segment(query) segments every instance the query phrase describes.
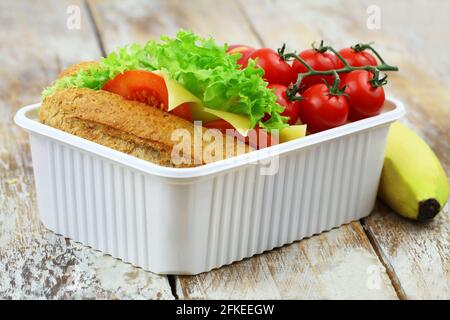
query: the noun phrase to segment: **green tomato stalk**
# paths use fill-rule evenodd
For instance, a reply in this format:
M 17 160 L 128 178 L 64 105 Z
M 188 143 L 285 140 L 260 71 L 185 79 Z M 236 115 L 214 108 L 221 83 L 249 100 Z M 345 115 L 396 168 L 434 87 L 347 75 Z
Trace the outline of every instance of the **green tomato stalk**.
M 287 92 L 287 95 L 290 100 L 301 100 L 302 98 L 297 93 L 300 87 L 303 78 L 316 75 L 334 75 L 336 80 L 331 89 L 335 87 L 336 81 L 339 81 L 339 73 L 347 73 L 356 70 L 365 70 L 373 73 L 373 77 L 370 82 L 374 88 L 382 86 L 387 83 L 387 74 L 380 78 L 380 71 L 399 71 L 398 67 L 387 64 L 379 53 L 373 48 L 371 44 L 357 44 L 351 48 L 357 51 L 370 50 L 379 59 L 380 64 L 376 66 L 350 66 L 346 60 L 331 46 L 324 46 L 322 40 L 318 48 L 312 45 L 314 49 L 321 53 L 328 51 L 332 51 L 344 65 L 344 67 L 334 70 L 320 71 L 314 69 L 303 59 L 295 53 L 284 53 L 285 49 L 285 44 L 278 50 L 278 54 L 286 61 L 293 59 L 297 60 L 305 66 L 308 71 L 303 73 L 299 73 L 296 82 L 290 86 Z M 342 90 L 333 90 L 339 95 Z

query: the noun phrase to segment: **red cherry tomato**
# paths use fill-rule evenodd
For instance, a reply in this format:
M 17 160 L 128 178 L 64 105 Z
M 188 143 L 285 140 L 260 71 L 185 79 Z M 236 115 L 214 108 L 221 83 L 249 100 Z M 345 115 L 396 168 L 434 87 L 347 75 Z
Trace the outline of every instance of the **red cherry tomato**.
M 374 75 L 370 71 L 362 70 L 356 70 L 347 74 L 342 84 L 346 86 L 345 91 L 350 109 L 349 119 L 353 121 L 377 115 L 381 112 L 385 99 L 385 95 L 383 87 L 374 88 L 370 82 Z
M 151 72 L 138 70 L 130 70 L 118 75 L 114 78 L 105 83 L 102 89 L 120 95 L 126 99 L 142 102 L 162 109 L 163 110 L 167 110 L 168 106 L 168 94 L 166 85 L 164 79 L 158 75 Z M 192 121 L 192 116 L 189 104 L 186 103 L 179 106 L 170 112 L 189 121 Z
M 357 51 L 351 48 L 344 48 L 339 51 L 339 54 L 347 61 L 350 66 L 356 66 L 354 67 L 363 66 L 375 66 L 377 65 L 377 61 L 376 59 L 370 52 L 366 51 Z M 344 66 L 343 62 L 338 59 L 338 68 L 340 68 L 344 67 Z
M 299 101 L 290 101 L 288 98 L 286 93 L 287 87 L 283 85 L 277 84 L 271 84 L 267 87 L 273 90 L 277 97 L 277 103 L 284 107 L 284 111 L 280 114 L 289 118 L 288 125 L 294 125 L 297 121 L 299 117 Z M 268 120 L 270 116 L 263 118 L 263 122 Z
M 337 68 L 337 63 L 338 59 L 335 54 L 326 51 L 322 53 L 314 49 L 309 49 L 301 52 L 299 56 L 315 70 L 320 71 L 325 71 L 332 70 Z M 322 84 L 324 78 L 330 85 L 333 84 L 334 78 L 332 75 L 326 76 L 317 75 L 305 77 L 302 81 L 300 92 L 303 92 L 310 87 L 316 84 Z M 292 67 L 297 76 L 300 73 L 304 73 L 308 71 L 306 67 L 302 63 L 294 59 Z
M 302 95 L 304 99 L 300 101 L 300 116 L 303 122 L 306 123 L 309 131 L 314 133 L 336 127 L 346 123 L 349 111 L 348 103 L 345 96 L 341 96 L 331 95 L 328 88 L 325 84 L 316 84 L 305 91 Z
M 256 60 L 256 64 L 261 67 L 264 71 L 264 79 L 271 84 L 282 84 L 286 86 L 296 81 L 296 75 L 294 71 L 290 65 L 279 56 L 277 52 L 269 48 L 263 48 L 255 51 L 251 54 L 250 59 Z
M 376 59 L 370 52 L 366 51 L 357 51 L 351 48 L 344 48 L 339 51 L 340 55 L 347 61 L 350 66 L 356 66 L 354 67 L 363 66 L 375 66 L 378 64 Z M 340 78 L 342 83 L 344 81 L 348 73 L 340 73 Z M 338 59 L 337 68 L 343 68 L 344 66 L 343 62 Z
M 251 55 L 255 50 L 254 48 L 246 45 L 230 45 L 227 50 L 227 53 L 230 54 L 240 53 L 242 55 L 241 56 L 237 62 L 240 66 L 241 64 L 241 69 L 245 68 L 248 64 L 248 60 Z
M 257 140 L 256 143 L 251 139 L 247 136 L 245 137 L 238 133 L 233 126 L 229 123 L 222 119 L 216 119 L 218 120 L 213 120 L 203 124 L 203 127 L 208 128 L 212 128 L 219 129 L 223 134 L 227 134 L 226 130 L 229 129 L 235 130 L 233 132 L 233 136 L 239 140 L 244 142 L 248 144 L 252 147 L 256 149 L 261 149 L 272 145 L 272 136 L 265 130 L 258 128 L 252 129 L 255 131 Z

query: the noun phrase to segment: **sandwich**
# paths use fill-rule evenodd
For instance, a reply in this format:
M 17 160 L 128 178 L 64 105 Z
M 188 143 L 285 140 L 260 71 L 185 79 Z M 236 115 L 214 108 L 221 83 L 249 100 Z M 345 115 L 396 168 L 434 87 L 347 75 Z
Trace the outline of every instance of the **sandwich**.
M 256 67 L 252 59 L 244 69 L 237 64 L 240 55 L 226 54 L 227 45 L 217 45 L 212 38 L 205 39 L 181 29 L 174 38 L 162 37 L 160 42 L 150 41 L 144 45 L 134 44 L 118 49 L 99 61 L 82 62 L 72 66 L 61 72 L 57 80 L 43 91 L 43 99 L 39 112 L 40 122 L 116 150 L 159 165 L 173 167 L 192 167 L 253 151 L 277 143 L 279 131 L 288 127 L 287 119 L 281 115 L 283 109 L 276 101 L 276 97 L 263 78 L 263 70 Z M 201 148 L 196 147 L 196 133 L 200 136 Z

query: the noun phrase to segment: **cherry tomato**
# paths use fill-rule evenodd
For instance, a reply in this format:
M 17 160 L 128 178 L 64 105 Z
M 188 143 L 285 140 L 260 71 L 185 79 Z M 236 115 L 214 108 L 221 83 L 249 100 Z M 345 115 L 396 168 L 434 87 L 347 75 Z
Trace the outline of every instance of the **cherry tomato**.
M 326 51 L 322 53 L 317 50 L 313 49 L 309 49 L 301 52 L 299 56 L 315 70 L 320 71 L 325 71 L 332 70 L 337 68 L 337 63 L 338 59 L 335 54 Z M 322 76 L 324 75 L 317 75 L 313 76 L 309 76 L 304 78 L 300 88 L 300 92 L 303 92 L 310 87 L 316 84 L 322 84 L 324 79 L 329 85 L 333 84 L 334 78 L 332 75 Z M 304 73 L 308 71 L 306 67 L 302 63 L 294 59 L 292 67 L 297 76 L 300 73 Z
M 105 83 L 102 89 L 120 95 L 126 99 L 142 102 L 166 110 L 168 105 L 168 94 L 164 79 L 158 75 L 151 72 L 138 70 L 130 70 L 118 75 L 114 78 Z M 188 102 L 179 106 L 170 112 L 189 121 L 192 121 L 192 115 Z
M 350 66 L 354 66 L 356 67 L 361 66 L 365 66 L 369 65 L 371 66 L 375 66 L 377 65 L 377 61 L 376 59 L 370 52 L 366 51 L 357 51 L 351 48 L 344 48 L 339 51 L 339 54 L 347 61 Z M 338 68 L 340 68 L 344 67 L 344 66 L 343 62 L 338 59 Z
M 241 56 L 237 62 L 240 66 L 241 64 L 241 69 L 245 68 L 248 64 L 248 60 L 251 55 L 255 50 L 254 48 L 246 45 L 230 45 L 227 50 L 227 53 L 230 54 L 240 53 L 242 55 Z
M 341 96 L 331 95 L 328 88 L 325 84 L 316 84 L 305 91 L 302 95 L 304 99 L 300 101 L 300 116 L 303 122 L 306 123 L 309 131 L 314 133 L 336 127 L 346 123 L 349 111 L 348 103 L 345 96 Z
M 261 67 L 264 71 L 264 79 L 271 84 L 282 84 L 286 86 L 296 81 L 296 75 L 294 71 L 290 65 L 279 56 L 277 52 L 269 48 L 263 48 L 255 51 L 251 54 L 250 59 L 256 60 L 256 64 Z
M 356 66 L 354 67 L 362 66 L 366 66 L 368 65 L 373 66 L 377 66 L 377 61 L 375 57 L 371 53 L 367 51 L 357 51 L 351 48 L 344 48 L 339 51 L 340 55 L 347 61 L 350 66 Z M 341 82 L 343 82 L 348 74 L 349 73 L 340 73 Z M 344 66 L 343 62 L 338 59 L 337 68 L 343 68 Z
M 342 84 L 346 86 L 345 91 L 350 108 L 349 119 L 353 121 L 373 116 L 380 113 L 385 100 L 385 95 L 383 87 L 374 88 L 370 82 L 374 75 L 370 71 L 362 70 L 355 70 L 347 74 Z
M 216 119 L 218 120 L 213 120 L 203 124 L 203 127 L 208 128 L 212 128 L 219 129 L 223 134 L 227 134 L 226 129 L 230 129 L 234 130 L 233 135 L 235 137 L 239 140 L 244 142 L 248 144 L 252 147 L 256 149 L 261 149 L 272 145 L 272 138 L 270 134 L 265 130 L 258 128 L 252 129 L 255 131 L 257 140 L 256 143 L 253 139 L 249 139 L 249 136 L 245 137 L 238 133 L 233 126 L 229 123 L 222 119 Z
M 285 108 L 281 115 L 289 118 L 288 125 L 294 125 L 297 121 L 299 117 L 299 101 L 290 101 L 287 96 L 286 92 L 287 88 L 286 86 L 278 84 L 271 84 L 267 87 L 273 90 L 277 97 L 277 103 Z M 271 117 L 263 118 L 263 122 L 268 120 Z

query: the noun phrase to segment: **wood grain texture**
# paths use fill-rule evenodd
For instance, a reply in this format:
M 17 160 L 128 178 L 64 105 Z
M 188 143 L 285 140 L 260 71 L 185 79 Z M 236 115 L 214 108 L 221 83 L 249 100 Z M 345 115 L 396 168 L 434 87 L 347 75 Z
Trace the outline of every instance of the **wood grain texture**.
M 256 30 L 264 40 L 264 44 L 273 47 L 279 46 L 282 41 L 286 41 L 291 49 L 302 50 L 311 43 L 322 39 L 336 47 L 343 47 L 359 42 L 376 41 L 376 47 L 387 61 L 400 67 L 400 72 L 389 74 L 390 82 L 386 88 L 387 94 L 400 98 L 405 104 L 408 111 L 404 121 L 428 142 L 442 162 L 450 179 L 450 89 L 450 79 L 448 55 L 450 43 L 442 40 L 448 38 L 450 23 L 446 15 L 450 8 L 450 3 L 439 1 L 387 1 L 383 0 L 367 1 L 336 1 L 332 4 L 328 1 L 304 1 L 300 2 L 240 0 L 241 7 L 249 16 Z M 384 263 L 388 267 L 393 282 L 402 298 L 422 299 L 427 298 L 450 298 L 449 278 L 450 268 L 450 250 L 448 240 L 450 229 L 448 221 L 448 208 L 430 224 L 413 223 L 396 216 L 392 211 L 380 204 L 371 216 L 365 219 L 365 226 Z M 367 9 L 371 5 L 379 6 L 381 21 L 380 29 L 370 30 L 366 27 Z M 283 31 L 281 40 L 277 32 L 271 29 L 273 25 L 279 26 Z M 271 17 L 271 24 L 264 23 Z
M 13 244 L 5 248 L 0 248 L 0 299 L 173 299 L 166 277 L 158 276 L 94 250 L 48 231 L 42 230 L 39 232 L 29 236 L 18 246 Z
M 405 103 L 407 110 L 406 122 L 423 136 L 440 158 L 446 170 L 450 173 L 450 107 L 450 72 L 450 63 L 447 58 L 450 47 L 450 42 L 442 40 L 447 38 L 450 31 L 450 23 L 446 16 L 450 9 L 450 3 L 437 0 L 424 2 L 416 1 L 388 1 L 384 0 L 344 1 L 318 1 L 238 0 L 242 9 L 250 19 L 252 24 L 266 46 L 277 48 L 285 42 L 290 50 L 300 51 L 310 47 L 311 43 L 322 40 L 338 48 L 349 46 L 359 42 L 375 42 L 375 46 L 389 63 L 399 66 L 401 72 L 389 74 L 389 83 L 386 89 L 386 93 L 402 99 Z M 380 29 L 369 30 L 366 25 L 368 7 L 373 5 L 380 9 Z
M 348 0 L 324 1 L 240 0 L 216 1 L 198 0 L 190 1 L 162 0 L 138 1 L 88 0 L 88 7 L 84 2 L 47 0 L 38 3 L 0 0 L 0 121 L 0 298 L 154 298 L 173 299 L 166 277 L 159 277 L 72 242 L 45 230 L 38 219 L 28 140 L 25 132 L 12 124 L 13 113 L 21 106 L 38 100 L 42 87 L 51 83 L 61 69 L 74 62 L 96 59 L 102 54 L 99 44 L 108 52 L 120 45 L 136 41 L 141 43 L 164 34 L 173 35 L 179 27 L 189 28 L 198 33 L 215 37 L 219 41 L 277 48 L 285 41 L 290 49 L 300 50 L 321 39 L 339 47 L 361 42 L 374 41 L 389 63 L 400 65 L 401 72 L 390 75 L 389 93 L 403 100 L 408 112 L 405 122 L 419 132 L 437 153 L 446 170 L 450 173 L 450 107 L 449 41 L 442 41 L 448 38 L 450 23 L 446 16 L 450 9 L 450 3 L 436 0 L 426 1 Z M 184 299 L 223 298 L 350 298 L 396 299 L 398 294 L 401 298 L 450 298 L 449 207 L 430 223 L 413 223 L 396 216 L 380 203 L 373 214 L 364 221 L 365 234 L 360 224 L 356 222 L 205 274 L 175 278 L 177 295 Z M 76 4 L 81 8 L 81 30 L 70 30 L 66 28 L 67 5 Z M 381 10 L 381 30 L 368 30 L 366 24 L 368 5 L 377 5 Z M 94 38 L 95 29 L 90 19 L 90 11 L 95 20 L 101 40 Z
M 350 224 L 295 243 L 219 269 L 193 277 L 189 276 L 183 276 L 177 277 L 177 295 L 183 299 L 336 299 L 396 299 L 397 296 L 383 267 L 374 253 L 359 222 L 354 222 Z
M 393 299 L 397 297 L 383 266 L 378 259 L 359 223 L 352 223 L 341 228 L 257 257 L 225 267 L 215 271 L 197 276 L 177 277 L 177 294 L 184 299 L 214 298 L 330 298 L 382 298 Z M 239 5 L 232 1 L 214 2 L 214 7 L 202 0 L 185 2 L 175 1 L 154 1 L 148 2 L 122 1 L 120 5 L 112 1 L 89 1 L 91 8 L 105 47 L 107 51 L 124 42 L 144 42 L 149 39 L 156 38 L 163 34 L 174 34 L 179 27 L 189 28 L 200 34 L 214 36 L 218 41 L 261 45 L 246 18 L 246 14 Z M 378 283 L 375 290 L 370 289 L 371 272 L 377 272 Z M 145 8 L 138 13 L 128 9 L 135 6 Z
M 216 1 L 212 2 L 208 0 L 183 1 L 173 0 L 154 0 L 146 1 L 142 0 L 134 1 L 127 0 L 123 1 L 106 0 L 100 1 L 88 0 L 91 9 L 107 53 L 117 47 L 134 42 L 144 43 L 151 39 L 158 39 L 162 35 L 173 36 L 181 28 L 189 29 L 203 36 L 213 36 L 217 41 L 224 42 L 232 40 L 238 42 L 244 42 L 255 45 L 259 42 L 252 32 L 251 34 L 248 24 L 233 23 L 233 21 L 242 21 L 242 13 L 233 1 Z
M 403 293 L 405 299 L 441 299 L 448 300 L 450 296 L 450 226 L 449 205 L 435 218 L 428 222 L 413 222 L 393 214 L 392 210 L 379 203 L 375 213 L 365 220 L 365 226 L 371 236 L 374 240 L 378 250 L 388 264 L 387 268 L 394 271 L 398 280 L 399 291 Z
M 51 83 L 62 69 L 76 61 L 96 59 L 100 54 L 92 25 L 84 3 L 80 1 L 65 1 L 47 0 L 38 2 L 20 1 L 0 1 L 0 37 L 2 41 L 0 48 L 0 264 L 0 298 L 49 298 L 124 298 L 169 299 L 173 298 L 167 279 L 141 270 L 46 231 L 39 222 L 28 138 L 25 131 L 14 125 L 12 119 L 16 110 L 23 105 L 39 101 L 42 88 Z M 68 5 L 76 5 L 81 11 L 81 28 L 73 30 L 66 28 L 67 11 Z

